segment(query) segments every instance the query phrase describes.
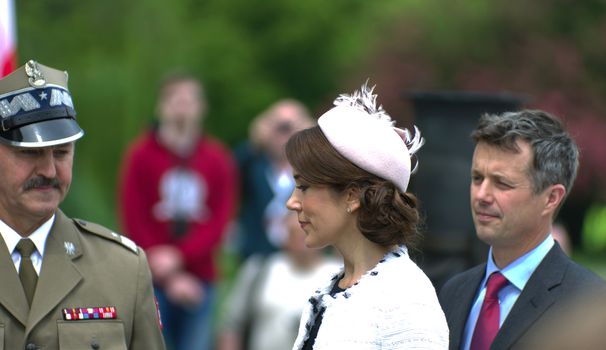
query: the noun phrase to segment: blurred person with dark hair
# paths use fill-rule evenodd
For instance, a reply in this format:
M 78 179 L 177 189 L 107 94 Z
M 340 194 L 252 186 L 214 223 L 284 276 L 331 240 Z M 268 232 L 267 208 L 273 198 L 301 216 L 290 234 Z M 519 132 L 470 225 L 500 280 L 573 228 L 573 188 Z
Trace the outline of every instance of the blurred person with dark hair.
M 214 255 L 221 242 L 234 210 L 237 188 L 235 164 L 228 150 L 218 141 L 203 133 L 201 127 L 207 108 L 202 84 L 193 75 L 175 74 L 167 77 L 161 84 L 156 112 L 158 116 L 158 126 L 146 132 L 131 144 L 124 159 L 120 188 L 120 209 L 125 232 L 145 249 L 148 255 L 162 317 L 167 344 L 177 350 L 210 349 L 213 307 L 216 301 L 215 290 L 216 269 Z
M 408 249 L 413 247 L 418 238 L 419 213 L 415 196 L 406 192 L 410 176 L 414 171 L 411 158 L 424 142 L 416 128 L 414 138 L 408 130 L 395 128 L 390 116 L 382 108 L 376 106 L 376 96 L 366 84 L 352 95 L 341 95 L 335 101 L 335 107 L 320 116 L 317 126 L 296 133 L 286 144 L 286 153 L 293 170 L 296 188 L 287 202 L 287 207 L 297 213 L 300 225 L 306 233 L 305 244 L 311 248 L 334 247 L 343 258 L 343 268 L 314 292 L 304 308 L 294 349 L 384 349 L 416 348 L 421 349 L 446 349 L 448 345 L 448 328 L 433 286 L 427 277 L 410 258 Z
M 84 134 L 77 121 L 75 108 L 67 86 L 68 72 L 48 67 L 31 60 L 0 81 L 0 280 L 0 348 L 9 350 L 104 349 L 159 350 L 165 349 L 155 302 L 151 275 L 144 251 L 127 238 L 102 226 L 82 220 L 69 218 L 58 208 L 68 194 L 71 183 L 76 143 Z
M 278 250 L 285 238 L 282 218 L 288 210 L 283 205 L 294 188 L 294 182 L 292 178 L 292 171 L 284 152 L 284 147 L 291 135 L 300 130 L 312 126 L 314 122 L 303 104 L 293 99 L 283 99 L 276 102 L 252 121 L 249 132 L 249 139 L 237 147 L 234 152 L 240 171 L 241 202 L 235 241 L 239 258 L 245 259 L 254 254 L 261 254 L 266 255 Z
M 310 249 L 305 246 L 305 234 L 299 225 L 296 214 L 290 212 L 282 220 L 286 231 L 281 250 L 268 256 L 259 254 L 249 257 L 242 266 L 226 301 L 224 319 L 222 323 L 220 339 L 218 350 L 283 350 L 291 347 L 297 335 L 300 316 L 310 294 L 319 283 L 338 270 L 339 265 L 336 258 L 318 249 Z
M 578 167 L 578 148 L 557 118 L 543 111 L 526 110 L 497 115 L 489 114 L 483 115 L 472 135 L 476 145 L 472 160 L 470 193 L 472 215 L 478 237 L 490 246 L 488 262 L 449 279 L 441 290 L 440 297 L 450 328 L 450 349 L 508 349 L 522 344 L 535 325 L 546 319 L 575 294 L 604 285 L 604 281 L 595 274 L 570 260 L 553 237 L 553 220 L 572 187 Z

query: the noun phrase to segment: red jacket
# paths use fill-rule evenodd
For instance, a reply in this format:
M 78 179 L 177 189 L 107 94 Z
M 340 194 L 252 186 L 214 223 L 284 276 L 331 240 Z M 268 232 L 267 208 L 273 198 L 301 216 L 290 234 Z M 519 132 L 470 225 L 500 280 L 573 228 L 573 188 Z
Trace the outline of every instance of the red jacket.
M 193 155 L 186 159 L 176 156 L 159 143 L 154 132 L 150 131 L 140 137 L 131 144 L 123 163 L 119 196 L 120 200 L 120 215 L 125 233 L 144 249 L 163 244 L 175 245 L 183 253 L 187 270 L 205 281 L 213 281 L 217 278 L 214 260 L 214 251 L 219 245 L 235 210 L 237 188 L 236 167 L 230 152 L 219 142 L 206 136 L 200 140 Z M 177 236 L 173 231 L 176 226 L 175 213 L 180 211 L 176 207 L 185 207 L 186 217 L 183 232 Z

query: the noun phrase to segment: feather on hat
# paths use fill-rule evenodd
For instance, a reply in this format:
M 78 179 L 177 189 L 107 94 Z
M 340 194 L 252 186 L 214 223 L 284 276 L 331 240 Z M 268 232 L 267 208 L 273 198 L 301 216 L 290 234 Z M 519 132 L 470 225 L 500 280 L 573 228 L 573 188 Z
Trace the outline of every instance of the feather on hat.
M 382 107 L 376 104 L 377 95 L 373 94 L 374 87 L 369 87 L 367 81 L 359 90 L 350 95 L 342 94 L 334 100 L 334 107 L 322 115 L 318 120 L 318 125 L 329 141 L 340 154 L 361 168 L 369 172 L 394 183 L 402 192 L 406 192 L 411 174 L 416 171 L 418 163 L 415 157 L 415 164 L 411 167 L 411 159 L 424 143 L 418 128 L 414 126 L 414 135 L 407 129 L 395 128 L 395 123 Z

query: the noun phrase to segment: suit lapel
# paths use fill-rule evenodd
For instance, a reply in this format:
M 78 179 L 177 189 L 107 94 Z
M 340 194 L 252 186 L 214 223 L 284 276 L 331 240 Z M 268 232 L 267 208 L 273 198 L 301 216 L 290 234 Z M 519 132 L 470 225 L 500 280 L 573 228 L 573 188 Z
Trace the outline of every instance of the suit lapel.
M 0 304 L 20 322 L 26 326 L 29 307 L 22 288 L 21 282 L 15 269 L 14 264 L 4 240 L 0 237 L 0 278 L 2 279 L 2 283 L 0 283 Z
M 58 303 L 80 282 L 82 276 L 72 261 L 82 255 L 79 234 L 74 226 L 68 218 L 61 211 L 57 211 L 55 222 L 51 230 L 46 243 L 42 267 L 26 329 L 26 336 L 38 323 L 46 315 L 55 308 Z
M 470 270 L 465 279 L 458 287 L 453 296 L 449 299 L 451 302 L 449 314 L 453 316 L 449 321 L 451 328 L 451 342 L 453 346 L 460 348 L 465 327 L 475 297 L 480 284 L 484 276 L 486 268 L 486 264 L 482 264 Z
M 567 266 L 567 259 L 557 244 L 556 244 L 545 257 L 532 275 L 506 319 L 498 333 L 493 343 L 493 349 L 507 349 L 512 347 L 519 339 L 540 317 L 549 307 L 555 303 L 560 293 L 560 289 L 555 287 L 559 286 L 562 282 Z

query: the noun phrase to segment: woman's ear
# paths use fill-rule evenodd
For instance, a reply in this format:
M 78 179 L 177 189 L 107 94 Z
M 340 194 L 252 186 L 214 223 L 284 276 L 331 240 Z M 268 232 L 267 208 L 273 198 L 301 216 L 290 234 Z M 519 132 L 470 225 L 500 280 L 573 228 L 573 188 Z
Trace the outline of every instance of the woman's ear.
M 359 188 L 355 187 L 351 187 L 346 190 L 346 199 L 347 211 L 350 213 L 356 211 L 360 206 L 360 192 Z

